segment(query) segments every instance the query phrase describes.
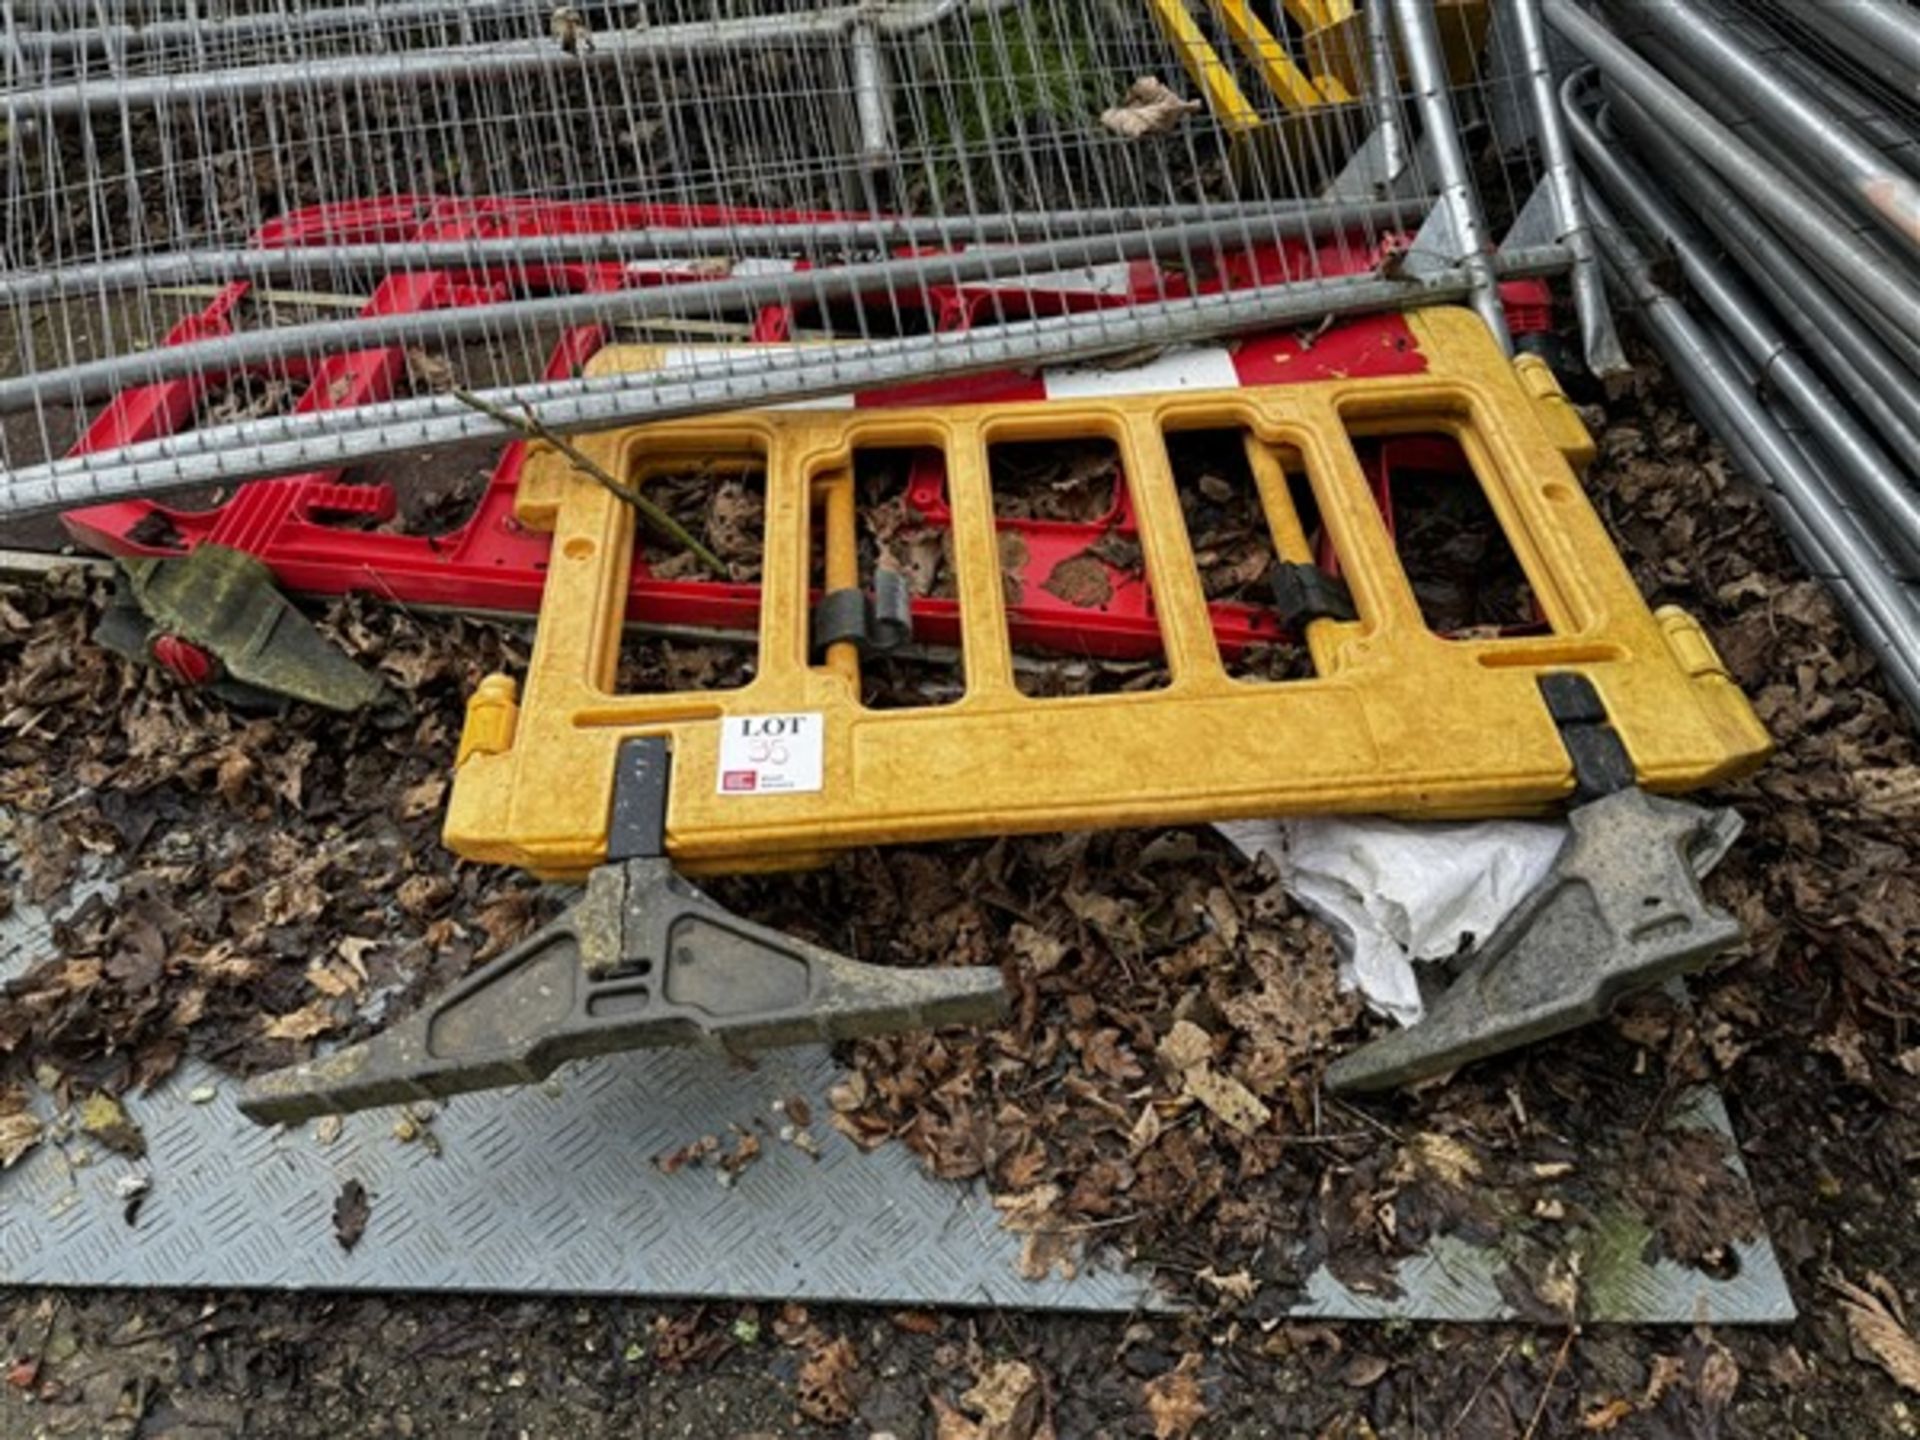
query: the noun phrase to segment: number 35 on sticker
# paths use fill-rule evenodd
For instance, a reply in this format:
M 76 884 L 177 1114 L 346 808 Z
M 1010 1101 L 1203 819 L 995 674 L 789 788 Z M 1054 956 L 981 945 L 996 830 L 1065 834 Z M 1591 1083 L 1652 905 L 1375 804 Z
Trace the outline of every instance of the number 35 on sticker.
M 822 788 L 824 720 L 820 712 L 727 717 L 722 723 L 716 791 L 724 796 L 816 792 Z

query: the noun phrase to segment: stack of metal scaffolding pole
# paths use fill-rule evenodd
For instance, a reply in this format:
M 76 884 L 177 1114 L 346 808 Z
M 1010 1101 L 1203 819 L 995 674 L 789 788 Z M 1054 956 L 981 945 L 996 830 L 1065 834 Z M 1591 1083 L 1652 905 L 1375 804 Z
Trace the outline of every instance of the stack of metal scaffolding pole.
M 1706 424 L 1756 483 L 1808 570 L 1828 584 L 1905 704 L 1920 717 L 1920 90 L 1905 71 L 1876 57 L 1920 52 L 1920 6 L 1874 0 L 1846 23 L 1814 28 L 1786 0 L 1543 0 L 1546 21 L 1593 65 L 1598 83 L 1573 75 L 1561 86 L 1561 107 L 1583 175 L 1588 209 L 1617 299 L 1629 305 Z

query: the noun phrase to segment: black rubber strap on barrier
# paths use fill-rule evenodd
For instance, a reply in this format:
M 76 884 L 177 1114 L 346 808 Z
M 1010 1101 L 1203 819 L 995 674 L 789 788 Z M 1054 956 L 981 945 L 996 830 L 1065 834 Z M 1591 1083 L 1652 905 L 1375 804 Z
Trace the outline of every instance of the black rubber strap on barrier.
M 814 608 L 811 624 L 811 638 L 814 651 L 818 653 L 835 644 L 852 643 L 864 650 L 868 632 L 868 601 L 864 592 L 854 588 L 826 592 Z
M 1573 765 L 1576 787 L 1574 804 L 1581 805 L 1637 785 L 1637 776 L 1625 746 L 1611 724 L 1603 701 L 1589 679 L 1575 672 L 1557 672 L 1539 676 L 1538 683 L 1548 711 L 1555 722 Z
M 872 596 L 853 587 L 827 592 L 815 608 L 811 619 L 811 641 L 816 654 L 837 643 L 853 643 L 862 658 L 895 650 L 911 639 L 911 596 L 904 577 L 895 571 L 882 569 L 875 573 L 875 589 Z
M 665 857 L 664 835 L 670 761 L 670 752 L 665 737 L 632 738 L 621 743 L 617 755 L 608 840 L 608 861 Z
M 1357 620 L 1358 614 L 1350 591 L 1343 581 L 1308 563 L 1284 562 L 1275 565 L 1269 576 L 1276 610 L 1285 627 L 1298 631 L 1306 622 L 1316 619 Z
M 899 571 L 878 568 L 875 574 L 875 588 L 869 613 L 870 625 L 869 648 L 881 654 L 896 649 L 910 641 L 912 632 L 911 594 L 904 576 Z

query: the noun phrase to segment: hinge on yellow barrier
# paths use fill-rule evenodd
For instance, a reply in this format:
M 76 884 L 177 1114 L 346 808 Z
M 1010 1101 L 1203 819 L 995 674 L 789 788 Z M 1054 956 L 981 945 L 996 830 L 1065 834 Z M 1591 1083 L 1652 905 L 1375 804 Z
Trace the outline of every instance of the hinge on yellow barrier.
M 609 826 L 608 863 L 593 871 L 582 898 L 556 919 L 406 1022 L 331 1055 L 256 1078 L 240 1100 L 241 1111 L 260 1123 L 294 1123 L 317 1116 L 541 1080 L 567 1060 L 647 1048 L 704 1044 L 734 1052 L 996 1019 L 1006 1008 L 1000 972 L 986 967 L 908 970 L 865 964 L 745 920 L 719 905 L 677 873 L 665 853 L 670 752 L 664 739 L 646 736 L 622 744 Z
M 517 687 L 511 677 L 494 673 L 483 678 L 468 702 L 455 760 L 456 770 L 473 754 L 504 754 L 513 744 L 518 718 Z
M 1534 402 L 1536 410 L 1553 441 L 1576 471 L 1583 473 L 1598 453 L 1595 444 L 1576 408 L 1561 387 L 1549 364 L 1538 355 L 1522 354 L 1513 361 L 1514 369 L 1524 388 Z
M 1675 658 L 1687 674 L 1697 679 L 1712 677 L 1731 682 L 1731 678 L 1707 634 L 1697 620 L 1677 606 L 1662 606 L 1655 614 Z

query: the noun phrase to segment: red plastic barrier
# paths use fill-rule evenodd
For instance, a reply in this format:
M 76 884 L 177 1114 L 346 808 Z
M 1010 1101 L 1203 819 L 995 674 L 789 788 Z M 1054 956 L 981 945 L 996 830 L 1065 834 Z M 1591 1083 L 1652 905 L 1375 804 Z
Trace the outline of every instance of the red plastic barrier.
M 392 487 L 323 472 L 244 484 L 222 506 L 198 512 L 132 499 L 70 511 L 62 519 L 77 542 L 109 554 L 164 556 L 210 541 L 259 555 L 290 593 L 326 596 L 364 590 L 410 604 L 528 615 L 538 610 L 550 540 L 520 527 L 512 512 L 525 446 L 506 445 L 479 505 L 463 526 L 439 536 L 400 535 L 367 530 L 398 511 Z M 1142 372 L 1055 371 L 1036 376 L 1009 373 L 879 390 L 855 397 L 860 406 L 1039 401 L 1051 393 L 1297 382 L 1346 375 L 1409 373 L 1424 364 L 1399 316 L 1350 320 L 1314 337 L 1280 333 L 1165 357 Z M 730 209 L 399 197 L 306 209 L 271 223 L 256 237 L 259 245 L 384 242 L 690 226 L 818 221 L 821 215 Z M 959 332 L 986 318 L 1045 315 L 1234 288 L 1303 273 L 1339 274 L 1372 268 L 1374 254 L 1345 244 L 1292 242 L 1237 253 L 1216 273 L 1194 275 L 1142 261 L 1007 282 L 931 286 L 896 303 L 921 305 L 920 328 Z M 1122 483 L 1111 514 L 1092 524 L 1007 520 L 1026 537 L 1029 559 L 1008 621 L 1017 644 L 1118 658 L 1157 653 L 1159 632 L 1139 576 L 1110 566 L 1114 597 L 1098 609 L 1075 606 L 1041 585 L 1059 560 L 1082 552 L 1110 531 L 1130 537 L 1133 521 Z M 378 284 L 362 313 L 382 316 L 497 302 L 525 293 L 578 292 L 671 283 L 711 273 L 693 262 L 658 261 L 399 273 Z M 80 455 L 181 432 L 211 388 L 234 377 L 202 375 L 124 391 L 107 406 L 71 451 Z M 703 580 L 661 579 L 635 554 L 629 615 L 653 623 L 752 629 L 758 609 L 757 588 Z M 392 398 L 408 371 L 403 348 L 353 352 L 277 373 L 304 386 L 295 409 L 339 408 Z M 1222 602 L 1213 607 L 1219 643 L 1229 653 L 1279 637 L 1277 621 L 1266 607 Z M 230 333 L 250 286 L 237 282 L 167 335 L 169 345 Z M 915 465 L 907 501 L 930 526 L 945 522 L 944 480 L 936 459 Z M 586 326 L 566 334 L 545 366 L 547 380 L 573 376 L 604 340 L 601 329 Z M 958 638 L 956 602 L 929 597 L 915 600 L 915 632 L 934 644 Z M 775 342 L 819 323 L 820 316 L 770 307 L 755 321 L 754 339 Z M 1386 511 L 1392 470 L 1408 440 L 1369 448 L 1364 458 Z M 1513 301 L 1544 305 L 1544 284 L 1506 286 Z

